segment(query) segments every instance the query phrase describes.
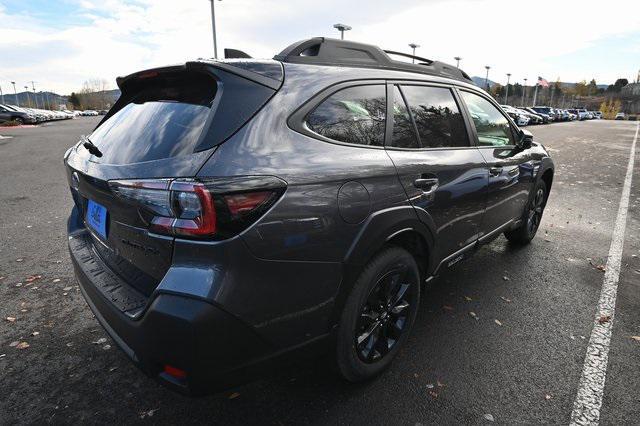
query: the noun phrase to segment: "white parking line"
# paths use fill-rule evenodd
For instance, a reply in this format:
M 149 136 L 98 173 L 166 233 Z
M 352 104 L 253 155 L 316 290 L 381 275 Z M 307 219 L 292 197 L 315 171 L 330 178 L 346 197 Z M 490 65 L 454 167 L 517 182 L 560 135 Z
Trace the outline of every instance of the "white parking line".
M 599 421 L 606 375 L 615 308 L 622 253 L 623 251 L 626 222 L 633 171 L 636 144 L 640 127 L 638 122 L 630 152 L 630 156 L 608 257 L 597 313 L 587 349 L 582 373 L 571 417 L 570 425 L 597 425 Z

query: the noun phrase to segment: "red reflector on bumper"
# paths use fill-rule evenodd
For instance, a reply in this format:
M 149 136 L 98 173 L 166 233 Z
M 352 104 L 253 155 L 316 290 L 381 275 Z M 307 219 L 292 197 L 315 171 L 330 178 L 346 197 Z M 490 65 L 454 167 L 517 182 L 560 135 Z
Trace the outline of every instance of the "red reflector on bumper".
M 185 371 L 169 365 L 165 365 L 164 368 L 164 372 L 169 375 L 177 379 L 185 379 L 186 377 L 186 373 Z

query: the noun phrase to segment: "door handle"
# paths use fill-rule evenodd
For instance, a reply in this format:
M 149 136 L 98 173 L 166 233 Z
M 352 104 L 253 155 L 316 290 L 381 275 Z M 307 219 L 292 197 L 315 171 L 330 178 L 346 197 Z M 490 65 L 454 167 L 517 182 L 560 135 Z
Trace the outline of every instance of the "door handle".
M 419 178 L 414 181 L 414 186 L 419 189 L 423 190 L 423 195 L 429 195 L 435 192 L 438 186 L 439 182 L 438 178 Z
M 502 173 L 503 169 L 502 167 L 491 167 L 490 169 L 489 167 L 489 172 L 490 176 L 498 176 Z

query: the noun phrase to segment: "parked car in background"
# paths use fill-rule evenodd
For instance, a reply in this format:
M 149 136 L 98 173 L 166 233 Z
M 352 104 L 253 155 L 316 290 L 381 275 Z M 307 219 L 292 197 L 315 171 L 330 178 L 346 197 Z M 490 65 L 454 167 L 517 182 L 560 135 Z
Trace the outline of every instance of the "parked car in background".
M 577 108 L 579 109 L 576 109 L 578 117 L 578 120 L 582 121 L 583 120 L 587 120 L 588 118 L 588 113 L 586 109 L 582 108 Z
M 175 390 L 195 395 L 225 388 L 255 372 L 271 370 L 276 360 L 303 352 L 331 357 L 344 379 L 357 383 L 383 373 L 406 343 L 419 309 L 422 284 L 473 253 L 478 247 L 504 234 L 511 244 L 528 244 L 536 235 L 552 185 L 554 165 L 546 149 L 527 131 L 519 128 L 493 98 L 456 67 L 432 61 L 413 64 L 396 60 L 376 46 L 325 38 L 315 38 L 294 43 L 270 60 L 217 61 L 205 60 L 139 72 L 117 79 L 123 97 L 88 137 L 82 138 L 64 154 L 64 167 L 74 206 L 68 219 L 67 243 L 79 286 L 96 318 L 128 357 L 147 374 Z M 372 58 L 366 65 L 353 52 Z
M 620 112 L 616 114 L 615 119 L 616 120 L 625 120 L 626 118 L 626 114 L 624 112 Z
M 99 115 L 97 111 L 93 110 L 86 110 L 82 112 L 83 117 L 84 116 L 97 116 Z
M 532 113 L 524 109 L 520 108 L 516 108 L 514 107 L 518 112 L 519 113 L 525 115 L 529 120 L 529 125 L 533 125 L 542 124 L 543 120 L 541 116 Z
M 523 109 L 533 114 L 535 114 L 542 118 L 543 122 L 543 124 L 547 124 L 552 121 L 549 115 L 545 113 L 539 112 L 530 107 L 524 107 Z
M 602 117 L 602 112 L 598 111 L 590 111 L 594 119 L 601 119 Z
M 556 117 L 555 112 L 551 107 L 541 106 L 535 106 L 531 108 L 536 112 L 542 114 L 544 114 L 548 116 L 549 122 L 556 121 Z
M 515 121 L 518 126 L 525 126 L 529 124 L 530 119 L 524 114 L 515 108 L 508 105 L 500 105 L 503 110 Z
M 29 112 L 23 110 L 19 110 L 11 106 L 3 104 L 0 104 L 0 123 L 9 122 L 14 122 L 17 124 L 29 124 L 37 122 L 36 116 Z

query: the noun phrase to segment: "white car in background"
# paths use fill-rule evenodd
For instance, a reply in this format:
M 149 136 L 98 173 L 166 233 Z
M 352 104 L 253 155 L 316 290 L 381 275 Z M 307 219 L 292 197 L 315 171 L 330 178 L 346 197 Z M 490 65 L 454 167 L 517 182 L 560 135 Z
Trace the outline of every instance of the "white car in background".
M 84 116 L 97 116 L 99 115 L 97 111 L 93 110 L 86 110 L 82 112 L 83 117 Z
M 507 105 L 500 105 L 503 110 L 515 121 L 518 126 L 524 126 L 528 125 L 530 120 L 527 116 L 517 109 L 511 106 Z

